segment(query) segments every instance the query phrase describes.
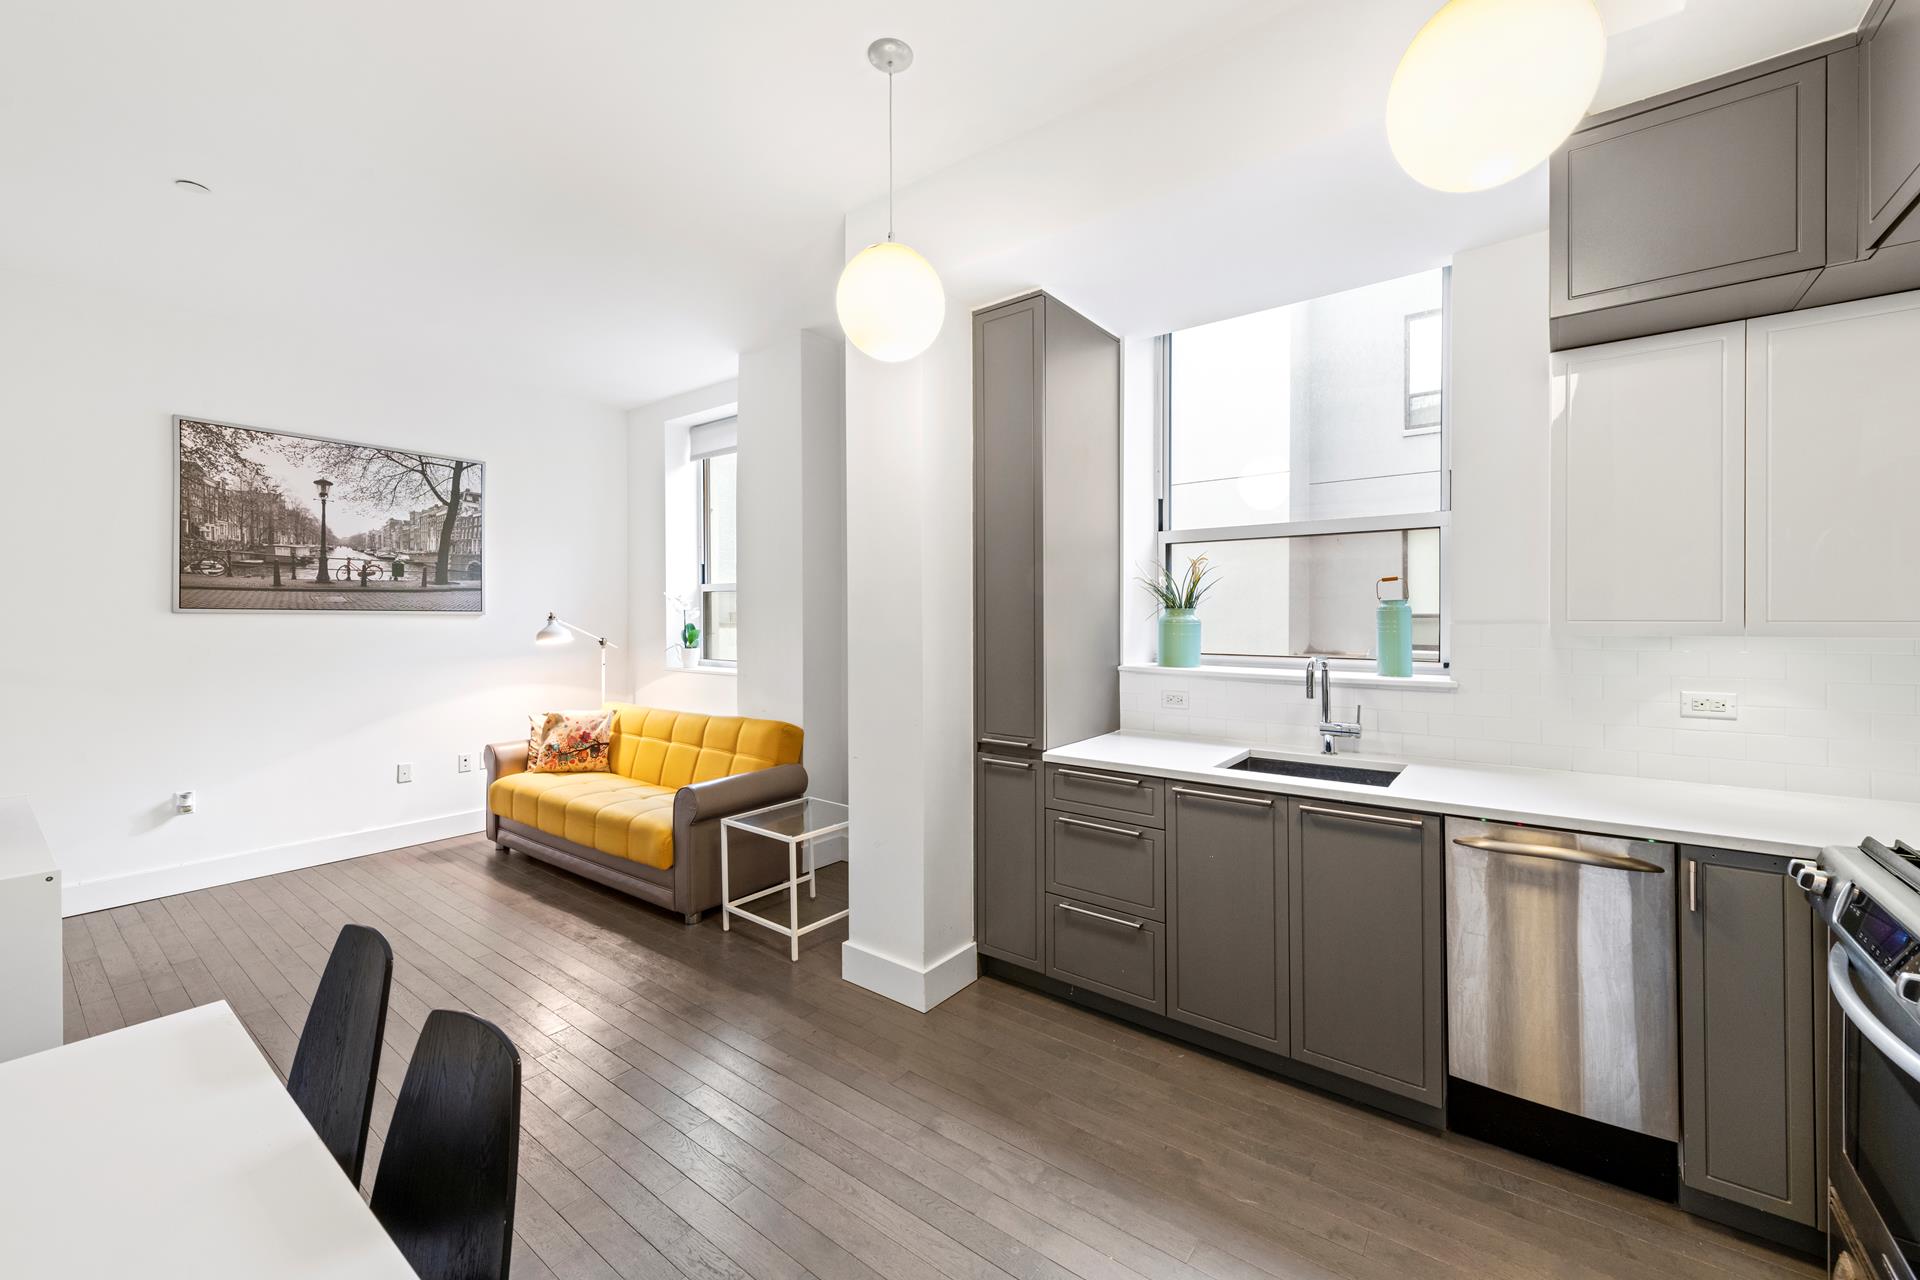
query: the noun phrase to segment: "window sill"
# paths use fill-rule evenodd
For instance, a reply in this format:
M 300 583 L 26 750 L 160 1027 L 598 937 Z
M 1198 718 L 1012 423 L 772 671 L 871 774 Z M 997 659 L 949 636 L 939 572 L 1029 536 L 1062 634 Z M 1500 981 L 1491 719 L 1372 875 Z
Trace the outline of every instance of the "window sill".
M 1118 668 L 1121 673 L 1162 675 L 1188 674 L 1207 678 L 1304 686 L 1304 667 L 1261 667 L 1203 664 L 1197 667 L 1174 668 L 1151 664 L 1123 664 Z M 1450 676 L 1419 674 L 1407 677 L 1390 677 L 1367 671 L 1336 668 L 1331 668 L 1332 683 L 1346 687 L 1415 689 L 1441 691 L 1459 689 L 1458 682 Z
M 701 663 L 692 666 L 680 665 L 668 665 L 665 669 L 665 674 L 685 674 L 730 677 L 737 677 L 737 667 L 706 663 Z

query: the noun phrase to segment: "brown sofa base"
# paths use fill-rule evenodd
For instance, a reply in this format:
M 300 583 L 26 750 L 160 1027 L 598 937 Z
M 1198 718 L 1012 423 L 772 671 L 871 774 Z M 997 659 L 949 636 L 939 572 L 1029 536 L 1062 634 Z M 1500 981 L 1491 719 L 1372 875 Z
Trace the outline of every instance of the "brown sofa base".
M 695 869 L 704 867 L 709 873 L 693 875 L 685 901 L 677 900 L 675 869 L 659 869 L 567 841 L 504 817 L 494 817 L 493 839 L 499 848 L 525 854 L 677 914 L 689 925 L 697 923 L 705 912 L 717 908 L 720 900 L 718 877 L 719 819 L 693 824 Z M 786 878 L 785 846 L 779 842 L 735 832 L 729 836 L 731 893 L 735 899 Z

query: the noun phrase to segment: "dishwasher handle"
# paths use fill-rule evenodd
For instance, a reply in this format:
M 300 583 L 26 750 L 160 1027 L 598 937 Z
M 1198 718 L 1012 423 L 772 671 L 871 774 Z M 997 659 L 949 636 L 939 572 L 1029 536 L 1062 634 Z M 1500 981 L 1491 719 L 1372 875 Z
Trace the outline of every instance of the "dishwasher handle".
M 1491 853 L 1538 858 L 1636 873 L 1664 874 L 1665 868 L 1653 862 L 1630 856 L 1510 840 L 1489 836 L 1461 836 L 1454 839 L 1456 845 Z

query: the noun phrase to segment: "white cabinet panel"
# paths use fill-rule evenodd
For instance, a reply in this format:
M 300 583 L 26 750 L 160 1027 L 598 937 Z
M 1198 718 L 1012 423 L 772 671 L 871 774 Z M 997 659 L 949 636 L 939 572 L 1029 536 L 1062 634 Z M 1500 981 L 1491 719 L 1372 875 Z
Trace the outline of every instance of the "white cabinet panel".
M 1560 353 L 1553 359 L 1552 483 L 1554 620 L 1557 628 L 1586 633 L 1738 633 L 1743 626 L 1742 525 L 1745 395 L 1744 326 L 1738 323 Z
M 1920 366 L 1920 293 L 1909 293 L 1751 321 L 1748 336 L 1747 590 L 1749 631 L 1797 634 L 1920 634 L 1920 505 L 1913 497 L 1920 471 L 1920 398 L 1915 389 Z

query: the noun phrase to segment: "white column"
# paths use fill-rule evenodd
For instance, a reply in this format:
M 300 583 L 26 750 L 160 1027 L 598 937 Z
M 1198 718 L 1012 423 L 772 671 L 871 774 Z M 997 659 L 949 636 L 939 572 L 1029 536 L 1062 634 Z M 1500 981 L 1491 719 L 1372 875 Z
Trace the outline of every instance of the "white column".
M 852 811 L 849 939 L 843 946 L 843 977 L 923 1012 L 972 981 L 977 969 L 973 940 L 972 749 L 972 437 L 970 316 L 952 306 L 939 342 L 916 362 L 883 365 L 849 347 L 846 356 L 847 617 L 853 644 L 848 670 L 848 787 Z

